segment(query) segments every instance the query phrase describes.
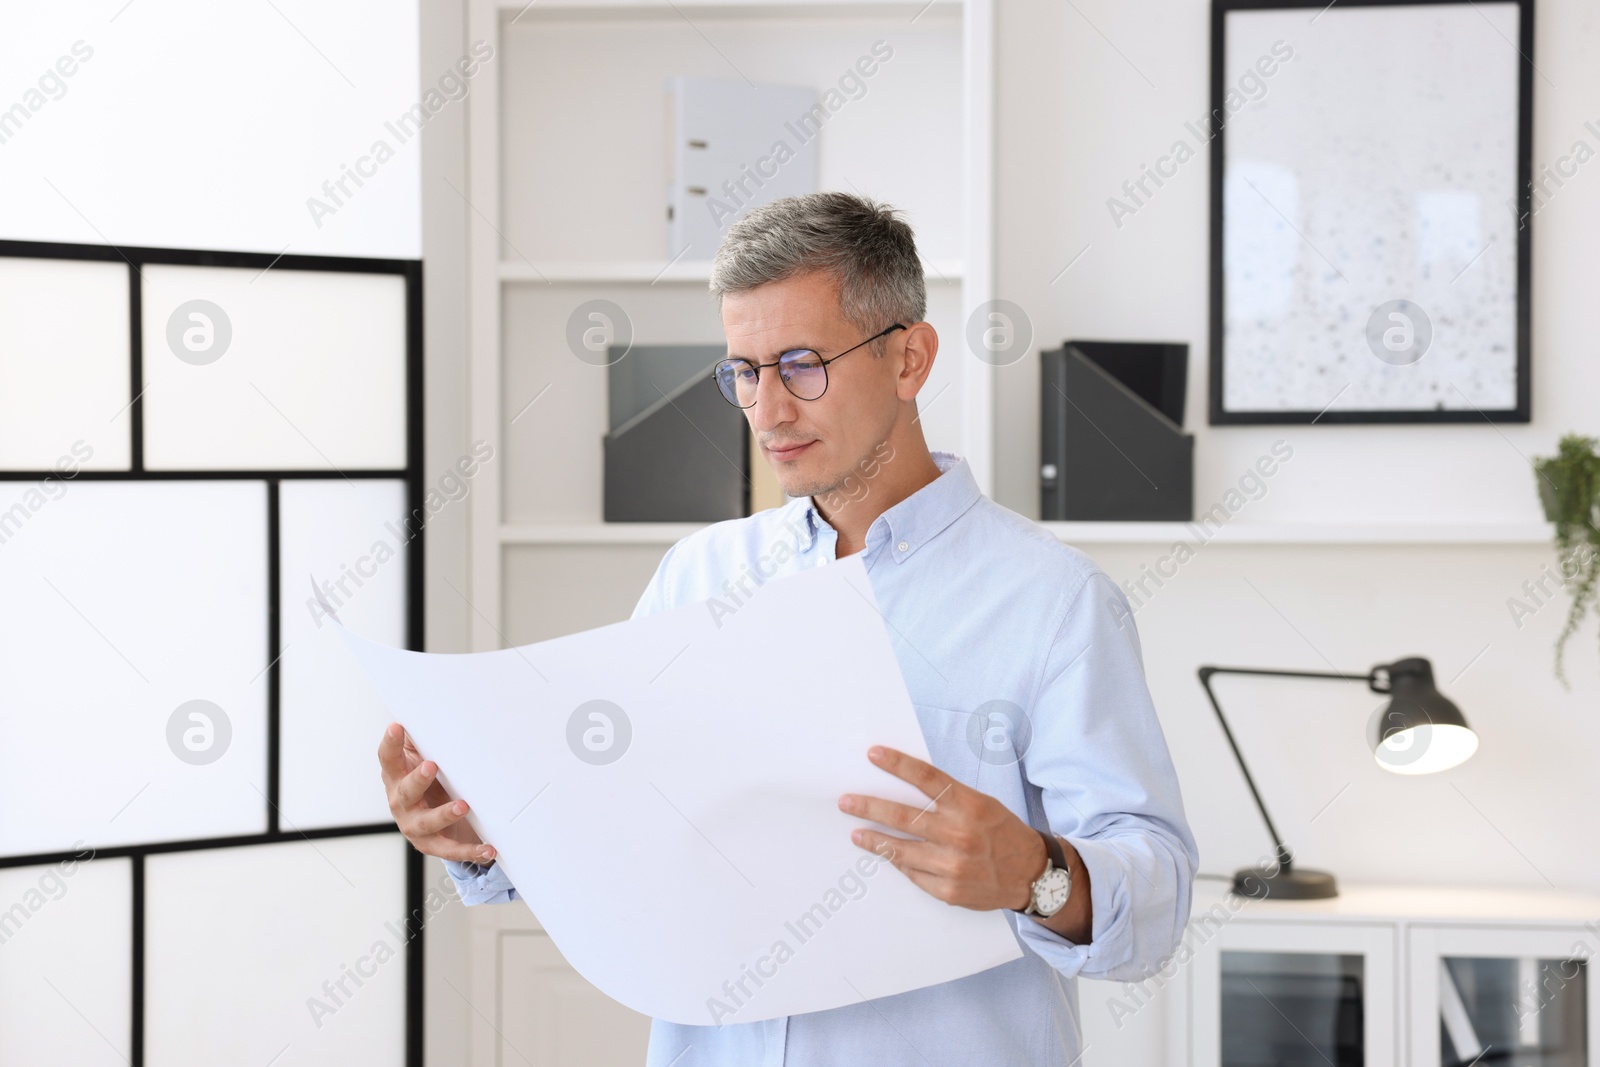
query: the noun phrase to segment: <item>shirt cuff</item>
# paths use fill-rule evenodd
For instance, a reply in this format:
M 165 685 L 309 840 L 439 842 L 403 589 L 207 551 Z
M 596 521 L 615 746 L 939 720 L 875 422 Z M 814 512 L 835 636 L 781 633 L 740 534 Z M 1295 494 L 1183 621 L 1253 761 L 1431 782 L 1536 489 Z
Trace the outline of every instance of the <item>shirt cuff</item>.
M 516 890 L 502 868 L 497 863 L 486 866 L 468 861 L 444 861 L 446 869 L 455 884 L 458 895 L 464 905 L 470 906 L 487 903 L 503 903 L 518 899 Z
M 1078 944 L 1048 928 L 1033 917 L 1017 912 L 1011 913 L 1019 937 L 1026 946 L 1066 977 L 1106 978 L 1120 980 L 1137 980 L 1148 976 L 1144 973 L 1134 974 L 1123 966 L 1130 959 L 1132 942 L 1131 913 L 1128 885 L 1130 869 L 1127 859 L 1110 843 L 1094 839 L 1066 838 L 1078 852 L 1089 874 L 1093 918 L 1091 941 L 1087 944 Z

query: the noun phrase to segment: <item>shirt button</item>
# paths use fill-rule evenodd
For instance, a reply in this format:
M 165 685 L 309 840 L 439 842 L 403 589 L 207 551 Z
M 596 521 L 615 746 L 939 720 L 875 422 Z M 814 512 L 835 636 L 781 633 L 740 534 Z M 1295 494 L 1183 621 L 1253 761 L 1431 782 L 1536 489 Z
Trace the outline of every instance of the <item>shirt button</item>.
M 898 543 L 897 547 L 898 551 L 903 552 L 907 551 L 909 543 L 903 540 Z

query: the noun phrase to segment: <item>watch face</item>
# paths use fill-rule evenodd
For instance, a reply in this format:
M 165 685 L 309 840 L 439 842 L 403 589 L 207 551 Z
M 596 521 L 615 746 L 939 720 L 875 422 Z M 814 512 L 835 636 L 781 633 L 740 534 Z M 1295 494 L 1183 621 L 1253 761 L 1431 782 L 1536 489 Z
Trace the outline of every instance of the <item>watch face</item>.
M 1035 885 L 1034 894 L 1035 909 L 1047 917 L 1059 910 L 1067 901 L 1070 890 L 1070 876 L 1067 871 L 1052 867 Z

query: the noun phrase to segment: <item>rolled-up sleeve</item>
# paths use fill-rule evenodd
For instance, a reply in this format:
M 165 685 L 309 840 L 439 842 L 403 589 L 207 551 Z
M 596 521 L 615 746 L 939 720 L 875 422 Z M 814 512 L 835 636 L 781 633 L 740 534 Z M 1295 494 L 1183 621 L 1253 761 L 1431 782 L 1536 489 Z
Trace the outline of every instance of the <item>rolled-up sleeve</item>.
M 1027 778 L 1036 788 L 1049 829 L 1072 842 L 1089 873 L 1093 919 L 1089 943 L 1077 944 L 1018 912 L 1012 915 L 1022 941 L 1065 976 L 1135 981 L 1153 974 L 1179 945 L 1189 917 L 1198 852 L 1184 813 L 1174 766 L 1145 680 L 1138 638 L 1126 597 L 1104 573 L 1095 570 L 1072 597 L 1046 655 L 1038 694 L 1030 710 L 1032 737 L 1022 760 Z
M 445 867 L 454 882 L 461 902 L 469 906 L 488 903 L 504 903 L 517 899 L 517 893 L 509 878 L 497 864 L 483 865 L 471 862 L 445 861 Z

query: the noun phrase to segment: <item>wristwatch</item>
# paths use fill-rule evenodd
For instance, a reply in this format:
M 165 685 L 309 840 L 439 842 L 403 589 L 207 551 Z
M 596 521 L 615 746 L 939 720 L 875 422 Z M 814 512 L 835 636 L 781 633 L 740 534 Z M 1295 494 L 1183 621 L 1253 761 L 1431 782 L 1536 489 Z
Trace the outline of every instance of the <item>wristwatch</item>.
M 1071 876 L 1061 844 L 1054 834 L 1039 831 L 1047 847 L 1047 862 L 1043 873 L 1031 883 L 1031 900 L 1022 913 L 1028 915 L 1037 915 L 1043 918 L 1050 918 L 1065 906 L 1071 891 Z

